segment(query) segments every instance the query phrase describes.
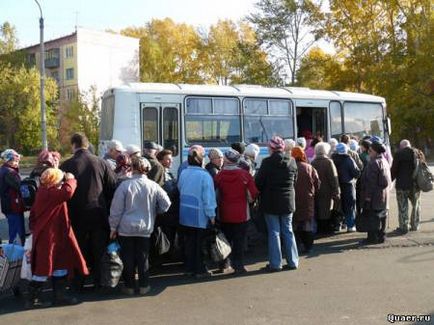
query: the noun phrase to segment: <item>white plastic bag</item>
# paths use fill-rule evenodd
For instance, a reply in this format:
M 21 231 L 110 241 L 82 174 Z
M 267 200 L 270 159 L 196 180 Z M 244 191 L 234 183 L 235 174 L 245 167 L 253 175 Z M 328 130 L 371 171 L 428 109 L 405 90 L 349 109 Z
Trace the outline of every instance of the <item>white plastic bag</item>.
M 24 248 L 25 252 L 22 263 L 21 272 L 21 279 L 25 279 L 26 280 L 31 281 L 32 277 L 31 267 L 31 263 L 30 259 L 32 247 L 32 235 L 30 235 L 30 236 L 26 238 Z

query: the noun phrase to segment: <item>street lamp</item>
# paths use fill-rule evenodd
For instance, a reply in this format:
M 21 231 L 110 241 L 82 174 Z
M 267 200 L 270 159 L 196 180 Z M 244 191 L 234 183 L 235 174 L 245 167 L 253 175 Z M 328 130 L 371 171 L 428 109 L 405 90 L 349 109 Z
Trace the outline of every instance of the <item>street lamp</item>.
M 46 150 L 48 149 L 47 136 L 46 119 L 45 98 L 44 94 L 45 74 L 45 60 L 44 37 L 44 20 L 41 7 L 38 1 L 39 0 L 35 0 L 35 1 L 39 8 L 40 14 L 39 24 L 40 26 L 40 93 L 41 117 L 42 139 L 42 148 Z

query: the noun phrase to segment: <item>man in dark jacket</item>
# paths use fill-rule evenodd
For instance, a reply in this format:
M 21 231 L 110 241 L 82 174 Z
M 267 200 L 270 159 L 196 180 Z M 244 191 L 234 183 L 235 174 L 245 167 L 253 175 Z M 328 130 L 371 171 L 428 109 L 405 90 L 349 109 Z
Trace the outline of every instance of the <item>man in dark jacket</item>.
M 396 179 L 396 183 L 395 183 L 399 214 L 399 227 L 397 228 L 397 232 L 403 234 L 407 233 L 409 229 L 408 206 L 408 201 L 409 199 L 412 205 L 411 220 L 410 222 L 411 226 L 410 230 L 415 231 L 419 229 L 420 211 L 420 191 L 414 185 L 414 179 L 413 174 L 417 164 L 417 156 L 409 141 L 403 139 L 400 143 L 400 148 L 394 158 L 391 169 L 392 181 Z
M 355 223 L 355 215 L 356 193 L 355 184 L 356 186 L 356 180 L 360 175 L 361 173 L 355 162 L 348 153 L 349 149 L 347 145 L 341 142 L 336 147 L 336 153 L 332 154 L 332 159 L 335 164 L 338 174 L 339 182 L 341 193 L 341 201 L 342 211 L 345 216 L 345 221 L 348 232 L 356 232 Z
M 77 180 L 77 188 L 68 205 L 72 226 L 81 250 L 91 271 L 96 286 L 99 286 L 100 270 L 99 266 L 101 258 L 108 242 L 110 231 L 108 221 L 108 213 L 116 182 L 115 176 L 109 165 L 102 159 L 90 153 L 88 150 L 89 143 L 87 138 L 84 134 L 76 133 L 71 137 L 71 143 L 74 155 L 63 163 L 61 167 L 63 171 L 72 173 Z
M 268 232 L 268 245 L 269 263 L 264 270 L 271 272 L 280 271 L 282 267 L 281 237 L 285 250 L 288 269 L 294 269 L 298 268 L 299 261 L 296 242 L 292 227 L 292 217 L 295 210 L 295 193 L 294 186 L 297 175 L 297 166 L 295 160 L 287 156 L 283 153 L 285 146 L 284 141 L 279 137 L 275 136 L 270 140 L 268 144 L 270 156 L 264 159 L 258 172 L 255 179 L 257 187 L 260 191 L 261 209 L 265 216 Z
M 7 218 L 9 233 L 9 243 L 13 243 L 17 235 L 21 241 L 21 244 L 24 245 L 25 236 L 24 215 L 24 205 L 21 198 L 20 190 L 20 182 L 21 180 L 19 172 L 19 166 L 20 156 L 14 149 L 7 149 L 1 153 L 1 157 L 5 162 L 0 169 L 0 192 L 1 210 Z
M 161 186 L 163 186 L 165 182 L 165 170 L 162 164 L 158 161 L 156 157 L 157 151 L 159 148 L 157 144 L 153 142 L 148 141 L 144 141 L 144 157 L 147 158 L 151 165 L 151 168 L 147 175 L 148 178 L 154 181 L 160 185 Z

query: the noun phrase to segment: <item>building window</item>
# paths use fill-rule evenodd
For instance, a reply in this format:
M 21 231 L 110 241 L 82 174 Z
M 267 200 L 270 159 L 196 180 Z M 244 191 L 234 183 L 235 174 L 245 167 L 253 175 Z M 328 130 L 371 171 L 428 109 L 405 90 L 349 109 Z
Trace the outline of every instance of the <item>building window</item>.
M 70 69 L 66 69 L 66 80 L 70 80 L 74 79 L 74 69 L 72 68 L 68 68 Z
M 68 46 L 67 48 L 66 46 L 65 53 L 66 58 L 72 58 L 73 56 L 73 46 Z
M 51 74 L 51 78 L 53 78 L 58 84 L 60 80 L 59 79 L 59 72 L 57 71 L 52 71 Z
M 71 88 L 68 88 L 67 91 L 67 99 L 68 101 L 72 101 L 76 98 L 76 94 L 75 89 Z

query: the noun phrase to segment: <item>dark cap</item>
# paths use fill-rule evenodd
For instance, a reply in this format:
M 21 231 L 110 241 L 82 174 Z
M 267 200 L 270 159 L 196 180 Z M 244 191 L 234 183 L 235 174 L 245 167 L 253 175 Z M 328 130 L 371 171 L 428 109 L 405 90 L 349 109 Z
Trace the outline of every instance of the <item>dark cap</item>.
M 144 141 L 144 149 L 153 149 L 158 150 L 158 145 L 154 142 L 148 141 Z

